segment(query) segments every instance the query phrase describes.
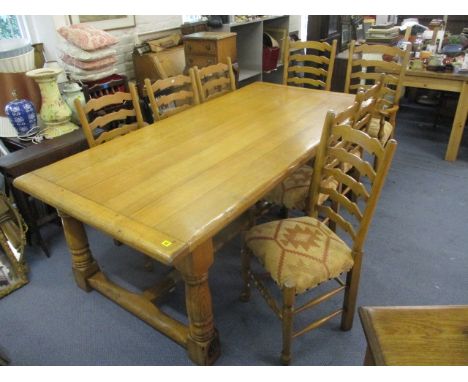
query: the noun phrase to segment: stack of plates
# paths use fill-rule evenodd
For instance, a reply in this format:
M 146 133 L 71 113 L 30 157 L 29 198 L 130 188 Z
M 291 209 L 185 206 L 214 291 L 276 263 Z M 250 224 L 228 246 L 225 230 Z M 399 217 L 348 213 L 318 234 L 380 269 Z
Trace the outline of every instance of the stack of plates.
M 34 50 L 27 39 L 13 39 L 9 40 L 3 40 L 0 50 L 0 72 L 5 73 L 10 73 L 25 72 L 34 69 Z

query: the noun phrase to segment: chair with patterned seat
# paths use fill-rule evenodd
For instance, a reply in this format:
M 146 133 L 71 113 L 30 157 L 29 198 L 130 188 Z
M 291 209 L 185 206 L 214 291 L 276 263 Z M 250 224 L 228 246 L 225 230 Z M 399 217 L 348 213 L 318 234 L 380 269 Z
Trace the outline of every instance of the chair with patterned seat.
M 274 205 L 282 207 L 282 216 L 287 217 L 290 210 L 294 210 L 305 211 L 310 188 L 313 170 L 312 166 L 306 164 L 302 166 L 287 177 L 276 187 L 264 197 L 265 201 Z M 366 130 L 368 127 L 377 104 L 382 84 L 381 80 L 371 87 L 366 90 L 362 89 L 357 93 L 354 104 L 344 111 L 336 116 L 336 122 L 340 124 L 345 122 L 360 130 Z M 337 187 L 337 183 L 325 178 L 324 182 L 331 186 Z M 343 169 L 346 173 L 351 170 L 351 166 L 345 163 Z M 319 199 L 320 204 L 327 199 L 325 195 Z M 357 154 L 357 148 L 353 147 L 354 154 Z
M 385 45 L 369 45 L 365 44 L 357 46 L 354 40 L 350 42 L 349 51 L 349 56 L 346 75 L 345 86 L 345 93 L 351 93 L 356 92 L 363 87 L 367 88 L 371 86 L 385 73 L 384 85 L 381 91 L 379 104 L 375 115 L 368 128 L 368 133 L 373 137 L 377 137 L 384 145 L 394 134 L 396 123 L 396 117 L 399 107 L 399 102 L 403 87 L 404 74 L 409 61 L 410 53 L 409 48 L 405 51 L 397 47 L 392 47 Z
M 197 83 L 200 99 L 202 103 L 211 99 L 236 90 L 236 83 L 232 63 L 230 57 L 226 57 L 227 64 L 221 62 L 217 64 L 201 68 L 194 67 L 196 81 Z
M 283 84 L 296 86 L 317 88 L 330 91 L 337 46 L 337 41 L 334 39 L 331 45 L 325 42 L 311 41 L 296 41 L 292 42 L 286 41 L 284 59 Z
M 75 105 L 83 130 L 85 136 L 90 147 L 93 147 L 142 127 L 145 125 L 141 111 L 137 91 L 135 85 L 132 83 L 129 84 L 130 93 L 124 92 L 117 92 L 97 98 L 92 98 L 83 106 L 77 98 L 75 101 Z
M 281 358 L 282 364 L 289 364 L 291 360 L 291 345 L 293 339 L 316 328 L 336 316 L 342 315 L 341 330 L 350 330 L 353 323 L 365 239 L 396 148 L 396 142 L 392 139 L 384 146 L 376 139 L 348 124 L 337 124 L 335 113 L 329 112 L 326 118 L 320 144 L 315 162 L 307 216 L 274 221 L 255 226 L 245 233 L 242 254 L 242 272 L 244 284 L 241 300 L 246 301 L 250 298 L 250 287 L 252 283 L 258 288 L 268 304 L 282 322 L 283 344 Z M 341 308 L 315 321 L 301 329 L 294 331 L 293 320 L 296 315 L 336 295 L 344 290 L 344 302 Z M 256 257 L 282 291 L 282 306 L 280 306 L 264 284 L 260 275 L 252 271 L 250 264 L 252 257 Z M 327 281 L 336 281 L 339 286 L 296 308 L 295 297 Z M 357 146 L 372 156 L 380 158 L 377 171 L 364 159 L 348 151 L 347 146 Z M 335 162 L 349 164 L 359 172 L 362 178 L 367 177 L 366 183 L 359 181 L 343 172 L 340 165 L 327 166 Z M 323 179 L 333 178 L 341 186 L 337 188 L 324 186 Z M 343 191 L 350 188 L 359 201 L 352 202 Z M 322 193 L 328 196 L 326 203 L 320 205 L 319 200 Z M 331 222 L 337 226 L 340 236 L 329 228 Z M 347 272 L 346 281 L 341 280 L 340 275 Z M 347 242 L 341 238 L 341 234 L 348 237 Z M 343 208 L 333 208 L 334 203 Z M 340 142 L 343 146 L 337 146 L 336 142 Z
M 195 78 L 194 69 L 190 67 L 188 76 L 184 75 L 180 75 L 158 80 L 151 84 L 150 79 L 145 79 L 145 87 L 147 95 L 149 99 L 153 115 L 155 121 L 163 119 L 182 111 L 199 103 L 199 96 Z

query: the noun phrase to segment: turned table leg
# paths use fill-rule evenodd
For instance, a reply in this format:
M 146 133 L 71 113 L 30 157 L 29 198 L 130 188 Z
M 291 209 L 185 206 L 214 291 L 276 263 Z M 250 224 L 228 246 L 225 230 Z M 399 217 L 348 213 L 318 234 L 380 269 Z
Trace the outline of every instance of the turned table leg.
M 74 218 L 61 211 L 57 211 L 62 221 L 66 241 L 72 256 L 72 268 L 76 282 L 80 288 L 88 292 L 92 290 L 92 289 L 87 280 L 92 275 L 99 271 L 99 266 L 92 256 L 89 246 L 87 236 L 83 225 L 84 224 Z
M 174 266 L 181 272 L 185 284 L 186 302 L 186 306 L 189 322 L 189 334 L 187 344 L 187 351 L 192 361 L 200 365 L 212 365 L 219 356 L 220 352 L 218 333 L 214 327 L 212 307 L 211 295 L 208 283 L 208 270 L 213 262 L 213 244 L 211 239 L 202 244 L 189 255 L 184 257 L 179 263 Z

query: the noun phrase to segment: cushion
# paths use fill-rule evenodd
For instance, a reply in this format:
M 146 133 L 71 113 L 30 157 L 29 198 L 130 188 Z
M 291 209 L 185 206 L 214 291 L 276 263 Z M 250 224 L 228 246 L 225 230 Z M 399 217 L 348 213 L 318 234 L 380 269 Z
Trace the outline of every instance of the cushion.
M 372 118 L 368 128 L 367 133 L 372 137 L 378 138 L 384 146 L 389 139 L 392 134 L 393 130 L 393 126 L 392 125 L 389 121 L 384 121 L 384 124 L 382 130 L 382 132 L 380 128 L 380 119 L 378 118 Z
M 354 263 L 351 248 L 323 223 L 313 217 L 303 217 L 274 221 L 256 226 L 247 232 L 245 239 L 247 246 L 260 261 L 276 283 L 281 287 L 286 286 L 296 288 L 296 293 L 301 293 L 327 280 L 337 277 L 342 273 L 350 270 Z
M 92 61 L 81 61 L 70 56 L 65 53 L 61 59 L 66 63 L 72 66 L 85 70 L 91 70 L 102 69 L 109 66 L 113 65 L 117 61 L 115 55 Z
M 104 31 L 85 24 L 74 24 L 76 25 L 65 26 L 61 27 L 57 30 L 59 34 L 71 43 L 86 51 L 93 51 L 98 49 L 105 48 L 118 42 L 117 38 Z
M 73 80 L 82 81 L 93 81 L 101 79 L 112 75 L 116 73 L 118 69 L 114 66 L 111 66 L 95 70 L 85 70 L 63 63 L 63 67 Z
M 112 48 L 104 48 L 94 51 L 86 51 L 70 43 L 63 41 L 57 47 L 65 54 L 75 59 L 82 61 L 93 61 L 102 59 L 111 56 L 115 56 L 118 52 Z
M 264 199 L 269 202 L 277 205 L 284 206 L 289 209 L 296 209 L 302 211 L 306 209 L 306 202 L 309 192 L 313 170 L 312 166 L 304 165 L 289 176 L 280 184 L 267 194 Z M 322 180 L 322 186 L 324 187 L 337 189 L 339 182 L 331 178 Z M 318 203 L 323 204 L 328 197 L 328 196 L 322 193 L 319 197 Z

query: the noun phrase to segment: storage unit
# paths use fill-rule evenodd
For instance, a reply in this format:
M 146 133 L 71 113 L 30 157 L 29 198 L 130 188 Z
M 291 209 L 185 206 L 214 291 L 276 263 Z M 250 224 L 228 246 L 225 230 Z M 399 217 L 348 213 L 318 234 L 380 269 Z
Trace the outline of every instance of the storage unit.
M 263 52 L 263 33 L 266 32 L 278 41 L 280 48 L 278 65 L 282 65 L 283 47 L 286 36 L 289 34 L 289 16 L 267 16 L 259 19 L 240 23 L 231 22 L 228 24 L 223 24 L 223 31 L 237 32 L 237 50 L 239 70 L 239 82 L 261 81 L 263 72 L 262 70 Z
M 192 67 L 194 66 L 203 67 L 215 64 L 220 62 L 227 63 L 226 57 L 230 57 L 234 64 L 237 60 L 236 37 L 236 33 L 228 32 L 198 32 L 184 36 L 184 46 L 186 67 Z
M 183 45 L 173 47 L 157 52 L 151 52 L 140 54 L 137 52 L 133 52 L 133 59 L 135 74 L 135 78 L 139 86 L 143 85 L 145 78 L 149 78 L 151 82 L 183 73 L 185 63 Z

